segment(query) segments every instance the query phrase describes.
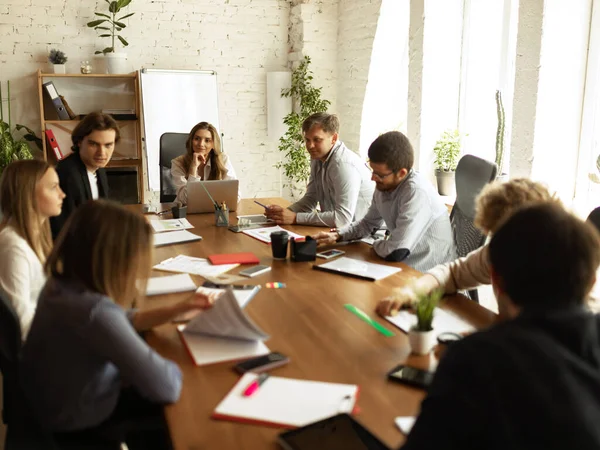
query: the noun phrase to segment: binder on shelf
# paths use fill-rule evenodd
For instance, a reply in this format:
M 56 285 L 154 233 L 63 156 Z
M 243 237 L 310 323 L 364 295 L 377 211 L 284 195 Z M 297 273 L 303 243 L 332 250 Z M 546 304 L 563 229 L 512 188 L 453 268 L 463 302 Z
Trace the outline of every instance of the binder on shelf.
M 47 142 L 47 143 L 52 149 L 53 150 L 57 160 L 61 161 L 64 157 L 64 156 L 61 150 L 52 130 L 50 129 L 49 129 L 45 131 Z
M 52 81 L 48 81 L 50 82 L 43 83 L 44 90 L 48 95 L 51 100 L 60 120 L 70 120 L 70 117 Z

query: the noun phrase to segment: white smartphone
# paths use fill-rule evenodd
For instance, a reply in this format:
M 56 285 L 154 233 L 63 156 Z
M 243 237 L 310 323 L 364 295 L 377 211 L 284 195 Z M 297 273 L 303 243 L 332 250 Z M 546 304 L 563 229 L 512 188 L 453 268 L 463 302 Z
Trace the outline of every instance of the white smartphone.
M 344 254 L 346 252 L 336 249 L 330 249 L 332 250 L 327 250 L 316 254 L 316 256 L 322 258 L 326 259 L 330 259 Z
M 267 272 L 271 270 L 270 266 L 261 265 L 257 265 L 243 270 L 239 272 L 239 276 L 240 275 L 248 277 L 254 277 Z

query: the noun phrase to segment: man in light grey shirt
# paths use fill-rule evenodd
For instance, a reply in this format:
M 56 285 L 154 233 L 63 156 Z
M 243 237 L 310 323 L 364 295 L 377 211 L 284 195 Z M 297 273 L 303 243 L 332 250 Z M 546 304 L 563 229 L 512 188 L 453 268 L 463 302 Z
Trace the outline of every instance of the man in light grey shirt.
M 366 214 L 372 199 L 374 188 L 369 169 L 357 154 L 348 149 L 338 138 L 339 121 L 336 115 L 325 113 L 317 113 L 307 117 L 302 126 L 306 146 L 311 158 L 311 172 L 306 193 L 301 199 L 286 209 L 276 205 L 269 205 L 266 211 L 267 216 L 279 224 L 297 224 L 336 227 L 341 227 L 349 224 L 354 220 L 359 220 Z M 316 209 L 320 205 L 320 212 Z
M 387 239 L 374 241 L 373 248 L 378 255 L 388 261 L 402 261 L 419 271 L 426 271 L 439 264 L 453 260 L 456 256 L 454 241 L 447 209 L 429 182 L 423 177 L 412 169 L 414 158 L 414 153 L 408 138 L 399 132 L 389 132 L 380 136 L 371 144 L 368 153 L 372 170 L 372 178 L 376 184 L 376 189 L 371 206 L 363 219 L 332 232 L 323 232 L 313 236 L 321 244 L 331 244 L 337 241 L 363 238 L 385 225 L 390 233 Z

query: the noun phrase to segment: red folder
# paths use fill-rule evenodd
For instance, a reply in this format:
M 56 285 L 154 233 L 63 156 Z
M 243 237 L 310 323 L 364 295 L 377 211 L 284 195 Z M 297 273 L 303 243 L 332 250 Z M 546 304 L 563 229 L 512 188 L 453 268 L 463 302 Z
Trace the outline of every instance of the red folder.
M 214 265 L 231 264 L 257 264 L 260 262 L 258 257 L 252 253 L 248 252 L 243 253 L 219 254 L 209 256 L 208 258 L 210 262 Z
M 52 130 L 48 128 L 45 132 L 48 144 L 52 149 L 53 150 L 57 160 L 61 161 L 64 157 L 64 156 L 60 148 Z

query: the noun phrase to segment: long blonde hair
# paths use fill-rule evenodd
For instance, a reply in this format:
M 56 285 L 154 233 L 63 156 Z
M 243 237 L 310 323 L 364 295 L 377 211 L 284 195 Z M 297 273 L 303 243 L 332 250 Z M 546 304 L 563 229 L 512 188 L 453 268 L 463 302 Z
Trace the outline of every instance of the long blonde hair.
M 51 167 L 46 161 L 33 159 L 17 161 L 11 163 L 4 169 L 0 183 L 0 207 L 3 217 L 0 227 L 2 229 L 9 224 L 14 227 L 16 231 L 29 245 L 43 264 L 52 249 L 52 241 L 49 220 L 42 221 L 39 215 L 36 197 L 36 188 L 40 180 Z
M 193 156 L 193 140 L 195 135 L 198 130 L 207 130 L 211 133 L 214 147 L 210 154 L 211 170 L 208 180 L 223 180 L 228 171 L 223 160 L 223 154 L 221 150 L 221 143 L 219 135 L 215 127 L 211 124 L 207 122 L 200 122 L 194 126 L 190 132 L 186 141 L 186 153 L 182 163 L 186 174 L 188 174 Z
M 151 270 L 152 244 L 152 229 L 143 217 L 113 202 L 102 200 L 88 202 L 78 207 L 67 221 L 58 238 L 45 266 L 48 277 L 62 279 L 82 285 L 87 290 L 105 295 L 124 308 L 130 307 L 138 294 L 136 281 L 141 279 L 141 286 L 145 286 Z

